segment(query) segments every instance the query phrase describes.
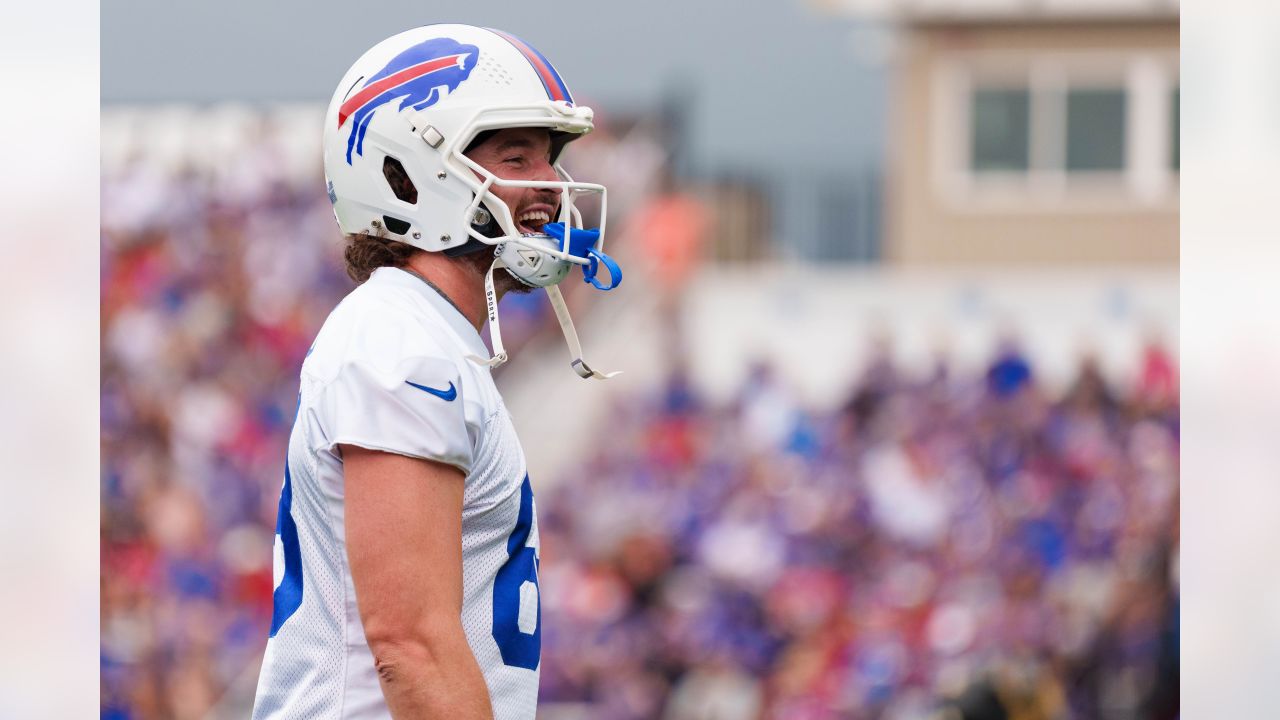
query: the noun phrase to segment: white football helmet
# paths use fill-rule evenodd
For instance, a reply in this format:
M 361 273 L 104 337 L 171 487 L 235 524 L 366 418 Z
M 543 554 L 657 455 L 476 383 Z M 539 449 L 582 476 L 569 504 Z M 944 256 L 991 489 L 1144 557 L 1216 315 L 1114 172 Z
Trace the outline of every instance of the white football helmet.
M 504 361 L 492 275 L 499 266 L 527 285 L 546 288 L 570 346 L 575 370 L 583 377 L 609 377 L 586 367 L 559 290 L 555 287 L 575 264 L 582 267 L 586 281 L 609 290 L 622 278 L 615 263 L 602 252 L 608 193 L 603 185 L 575 182 L 557 161 L 564 144 L 593 129 L 593 110 L 575 105 L 565 82 L 546 58 L 523 41 L 500 31 L 459 24 L 435 24 L 406 31 L 380 42 L 355 61 L 335 91 L 324 119 L 323 150 L 327 188 L 340 229 L 347 234 L 365 233 L 401 241 L 427 251 L 453 255 L 493 248 L 494 261 L 485 280 L 495 358 L 477 360 L 494 367 Z M 515 127 L 547 127 L 553 134 L 552 162 L 559 181 L 519 181 L 499 178 L 463 154 L 471 142 L 484 131 Z M 556 235 L 520 233 L 508 205 L 488 190 L 497 186 L 555 189 L 560 197 Z M 600 229 L 584 232 L 582 216 L 574 201 L 584 194 L 600 195 Z M 610 269 L 611 284 L 606 288 L 594 278 L 599 263 Z M 392 183 L 391 176 L 408 177 L 410 186 Z

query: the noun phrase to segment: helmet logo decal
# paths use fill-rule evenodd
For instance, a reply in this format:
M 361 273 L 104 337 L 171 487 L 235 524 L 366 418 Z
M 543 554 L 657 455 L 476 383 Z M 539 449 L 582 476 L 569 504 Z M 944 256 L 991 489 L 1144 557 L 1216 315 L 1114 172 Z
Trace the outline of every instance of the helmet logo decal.
M 345 100 L 339 108 L 337 122 L 340 129 L 350 117 L 352 126 L 347 145 L 346 162 L 352 164 L 352 151 L 362 156 L 363 139 L 374 112 L 380 107 L 399 98 L 403 98 L 397 110 L 403 110 L 408 106 L 418 111 L 434 104 L 466 80 L 475 66 L 479 55 L 479 48 L 473 45 L 463 44 L 449 38 L 435 38 L 414 46 L 397 55 L 380 71 L 368 79 L 360 90 Z

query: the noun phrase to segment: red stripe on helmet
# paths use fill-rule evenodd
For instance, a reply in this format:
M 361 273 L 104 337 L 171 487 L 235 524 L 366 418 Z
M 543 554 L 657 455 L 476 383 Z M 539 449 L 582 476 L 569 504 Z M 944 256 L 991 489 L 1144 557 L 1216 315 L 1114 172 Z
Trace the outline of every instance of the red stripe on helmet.
M 526 58 L 540 78 L 551 100 L 556 101 L 566 101 L 572 103 L 572 99 L 568 96 L 567 89 L 559 75 L 539 53 L 520 39 L 499 30 L 490 30 L 507 40 Z
M 342 126 L 347 118 L 364 105 L 388 90 L 429 73 L 454 65 L 460 65 L 467 54 L 463 53 L 430 60 L 399 71 L 368 85 L 341 105 L 338 114 L 338 127 Z

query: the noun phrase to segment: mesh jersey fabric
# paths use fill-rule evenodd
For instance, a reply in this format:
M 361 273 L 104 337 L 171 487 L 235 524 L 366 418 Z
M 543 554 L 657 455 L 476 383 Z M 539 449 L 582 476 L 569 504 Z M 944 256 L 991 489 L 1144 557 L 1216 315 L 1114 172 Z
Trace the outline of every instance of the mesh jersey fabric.
M 452 464 L 465 473 L 462 519 L 463 605 L 461 620 L 469 645 L 484 675 L 496 720 L 532 720 L 535 715 L 540 664 L 540 623 L 536 510 L 521 448 L 509 415 L 487 369 L 465 359 L 466 354 L 488 355 L 477 332 L 442 296 L 420 279 L 402 270 L 382 267 L 335 308 L 320 331 L 301 369 L 297 419 L 290 436 L 275 545 L 275 590 L 272 628 L 259 678 L 253 714 L 254 719 L 299 718 L 368 720 L 390 718 L 361 623 L 345 549 L 343 468 L 337 445 L 349 444 Z

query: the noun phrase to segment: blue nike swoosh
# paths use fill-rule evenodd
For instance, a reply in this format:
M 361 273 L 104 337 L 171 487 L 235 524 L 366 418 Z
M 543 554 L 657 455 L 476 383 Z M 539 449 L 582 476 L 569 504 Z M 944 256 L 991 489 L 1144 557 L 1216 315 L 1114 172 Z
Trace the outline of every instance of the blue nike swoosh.
M 406 383 L 416 388 L 447 401 L 453 401 L 457 396 L 457 391 L 451 381 L 447 389 L 438 389 L 414 383 L 406 380 Z

